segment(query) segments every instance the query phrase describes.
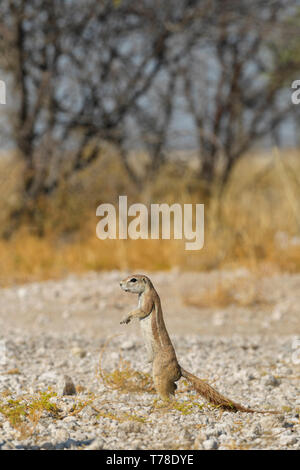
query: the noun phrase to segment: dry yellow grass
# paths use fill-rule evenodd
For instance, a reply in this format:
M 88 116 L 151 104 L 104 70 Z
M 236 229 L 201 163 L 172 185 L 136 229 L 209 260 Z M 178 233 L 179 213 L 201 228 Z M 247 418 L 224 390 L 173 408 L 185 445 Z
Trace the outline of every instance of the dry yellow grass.
M 187 305 L 199 308 L 225 308 L 231 305 L 236 305 L 249 308 L 257 306 L 266 306 L 271 305 L 270 300 L 262 293 L 259 277 L 259 273 L 256 273 L 256 277 L 249 279 L 249 277 L 245 278 L 225 279 L 217 283 L 216 287 L 210 289 L 206 289 L 201 293 L 194 294 L 190 293 L 184 297 L 184 303 Z
M 130 184 L 117 158 L 110 154 L 102 157 L 94 166 L 72 180 L 68 185 L 62 185 L 56 196 L 49 201 L 40 201 L 36 211 L 35 225 L 43 224 L 45 236 L 36 236 L 35 226 L 23 226 L 10 241 L 0 240 L 0 285 L 7 285 L 11 283 L 61 277 L 71 272 L 80 273 L 90 270 L 124 269 L 167 270 L 175 266 L 189 270 L 206 270 L 220 268 L 230 269 L 243 265 L 254 271 L 262 269 L 296 272 L 300 270 L 300 155 L 295 152 L 280 154 L 275 150 L 266 155 L 248 155 L 237 165 L 227 189 L 221 200 L 214 196 L 209 206 L 205 208 L 205 246 L 198 252 L 184 251 L 184 241 L 152 240 L 98 240 L 95 231 L 98 220 L 95 214 L 97 206 L 103 202 L 111 202 L 117 205 L 118 195 L 127 194 L 129 203 L 149 201 L 149 194 L 138 194 Z M 159 202 L 202 203 L 198 180 L 191 169 L 169 164 L 160 174 L 153 186 L 151 201 Z M 6 225 L 8 210 L 17 204 L 20 184 L 21 164 L 15 159 L 1 159 L 0 172 L 3 183 L 0 205 L 1 227 Z M 224 303 L 231 301 L 230 294 L 224 292 Z
M 151 376 L 148 374 L 134 370 L 130 362 L 123 359 L 121 355 L 120 355 L 118 367 L 111 371 L 106 371 L 102 366 L 102 360 L 109 341 L 113 337 L 109 337 L 101 349 L 99 360 L 99 364 L 96 373 L 101 382 L 103 382 L 107 388 L 117 390 L 124 393 L 131 392 L 142 393 L 146 392 L 151 393 L 155 393 L 153 382 Z

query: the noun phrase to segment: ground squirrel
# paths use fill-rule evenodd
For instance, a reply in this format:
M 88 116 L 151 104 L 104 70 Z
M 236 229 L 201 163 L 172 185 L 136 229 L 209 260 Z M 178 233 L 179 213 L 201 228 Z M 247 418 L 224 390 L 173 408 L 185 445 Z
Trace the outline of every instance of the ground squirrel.
M 207 383 L 185 370 L 179 365 L 174 348 L 169 336 L 164 322 L 161 305 L 160 298 L 151 281 L 147 276 L 138 274 L 130 276 L 120 282 L 120 286 L 124 291 L 138 294 L 139 299 L 138 308 L 128 313 L 120 323 L 125 324 L 129 323 L 133 318 L 138 318 L 145 339 L 149 362 L 153 362 L 153 379 L 155 388 L 159 396 L 163 400 L 167 400 L 174 395 L 177 387 L 176 382 L 182 377 L 186 378 L 193 386 L 197 392 L 212 404 L 227 410 L 247 412 L 270 413 L 278 413 L 271 411 L 265 411 L 249 409 L 223 396 Z

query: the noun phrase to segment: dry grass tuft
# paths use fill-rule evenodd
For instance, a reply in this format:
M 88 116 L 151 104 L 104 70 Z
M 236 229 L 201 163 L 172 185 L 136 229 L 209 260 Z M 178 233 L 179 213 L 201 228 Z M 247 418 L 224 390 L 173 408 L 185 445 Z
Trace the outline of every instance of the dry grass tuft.
M 137 371 L 133 369 L 129 361 L 125 361 L 120 354 L 120 357 L 118 367 L 114 370 L 109 372 L 104 370 L 102 366 L 103 355 L 111 338 L 109 338 L 103 346 L 100 355 L 97 375 L 106 387 L 124 393 L 130 392 L 141 393 L 155 393 L 153 382 L 151 376 L 148 374 Z
M 129 362 L 124 360 L 121 357 L 117 369 L 110 372 L 104 371 L 103 369 L 99 369 L 99 374 L 106 387 L 116 390 L 123 393 L 133 392 L 136 393 L 156 393 L 154 388 L 151 376 L 148 374 L 144 373 L 134 370 Z
M 198 308 L 225 308 L 232 305 L 251 308 L 257 306 L 264 306 L 264 307 L 272 305 L 271 301 L 263 294 L 260 283 L 259 278 L 255 278 L 251 280 L 248 277 L 244 279 L 239 277 L 231 280 L 226 279 L 218 282 L 216 287 L 203 290 L 203 292 L 197 294 L 191 293 L 184 296 L 183 300 L 186 305 Z
M 0 401 L 0 413 L 8 420 L 10 424 L 18 433 L 20 439 L 27 438 L 33 434 L 40 420 L 44 413 L 51 416 L 55 420 L 61 418 L 61 411 L 56 404 L 51 402 L 50 399 L 57 396 L 54 392 L 49 390 L 48 392 L 38 392 L 37 394 L 33 395 L 24 394 L 23 396 L 16 398 L 11 398 L 2 394 Z
M 10 396 L 10 392 L 0 394 L 0 413 L 16 432 L 18 440 L 22 440 L 34 436 L 35 442 L 40 439 L 38 425 L 41 419 L 46 417 L 51 419 L 55 422 L 69 416 L 79 415 L 88 405 L 92 408 L 96 414 L 96 419 L 112 419 L 119 422 L 134 421 L 139 423 L 143 423 L 147 422 L 146 418 L 133 413 L 121 412 L 115 412 L 112 401 L 101 400 L 92 393 L 87 393 L 87 398 L 83 401 L 77 397 L 73 397 L 73 404 L 68 411 L 60 409 L 58 404 L 51 399 L 57 400 L 57 394 L 49 388 L 47 392 L 41 391 L 31 394 L 25 393 L 17 397 Z M 97 408 L 94 404 L 97 398 Z M 111 407 L 111 410 L 107 409 Z

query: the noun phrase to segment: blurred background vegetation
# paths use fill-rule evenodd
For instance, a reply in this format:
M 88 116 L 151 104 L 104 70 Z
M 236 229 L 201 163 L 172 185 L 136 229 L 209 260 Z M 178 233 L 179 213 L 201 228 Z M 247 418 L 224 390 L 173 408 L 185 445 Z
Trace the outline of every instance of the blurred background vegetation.
M 107 269 L 180 269 L 203 270 L 241 266 L 271 272 L 282 270 L 300 271 L 300 191 L 299 106 L 291 104 L 292 81 L 300 78 L 300 5 L 298 1 L 230 0 L 167 0 L 117 0 L 0 0 L 0 78 L 7 84 L 7 104 L 0 107 L 0 281 L 2 285 L 59 276 L 72 272 Z M 130 202 L 205 203 L 205 247 L 198 253 L 184 251 L 184 241 L 101 241 L 96 238 L 96 207 L 103 202 L 118 203 L 118 195 L 127 195 Z

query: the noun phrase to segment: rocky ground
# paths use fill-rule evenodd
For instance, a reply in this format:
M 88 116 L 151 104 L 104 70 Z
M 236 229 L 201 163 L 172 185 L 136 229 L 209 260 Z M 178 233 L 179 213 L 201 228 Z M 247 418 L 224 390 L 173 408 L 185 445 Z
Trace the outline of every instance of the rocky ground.
M 0 449 L 290 449 L 300 449 L 300 314 L 300 275 L 283 274 L 254 280 L 246 270 L 232 272 L 192 273 L 154 273 L 151 277 L 161 296 L 166 323 L 173 339 L 179 360 L 183 367 L 205 379 L 230 398 L 252 408 L 280 411 L 278 415 L 225 412 L 208 406 L 181 380 L 175 402 L 166 406 L 161 403 L 153 392 L 149 368 L 137 324 L 119 325 L 120 318 L 136 303 L 135 297 L 120 290 L 118 281 L 128 274 L 115 271 L 101 274 L 91 273 L 84 276 L 2 289 L 0 293 Z M 239 295 L 229 303 L 217 298 L 214 287 L 230 280 Z M 70 376 L 76 388 L 76 394 L 64 395 L 75 392 L 71 385 L 65 391 L 66 376 Z M 201 304 L 201 297 L 206 298 L 206 303 Z

